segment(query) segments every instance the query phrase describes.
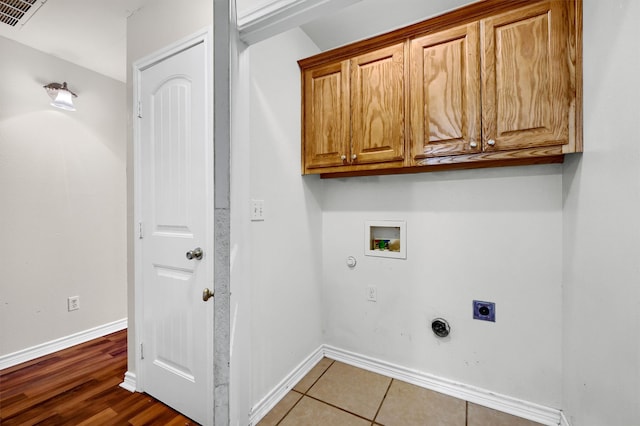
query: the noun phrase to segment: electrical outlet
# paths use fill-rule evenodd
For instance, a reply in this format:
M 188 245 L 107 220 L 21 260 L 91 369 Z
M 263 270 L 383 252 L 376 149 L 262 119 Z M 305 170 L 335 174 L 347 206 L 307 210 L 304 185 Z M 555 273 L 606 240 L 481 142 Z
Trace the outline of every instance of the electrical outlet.
M 68 297 L 68 311 L 78 310 L 79 308 L 79 296 L 71 296 L 73 297 Z
M 368 301 L 377 302 L 377 287 L 373 285 L 369 285 L 368 287 L 367 285 L 367 299 Z
M 251 221 L 264 221 L 265 219 L 264 200 L 251 199 Z
M 487 302 L 474 300 L 473 303 L 473 318 L 479 320 L 495 322 L 495 303 L 491 302 Z

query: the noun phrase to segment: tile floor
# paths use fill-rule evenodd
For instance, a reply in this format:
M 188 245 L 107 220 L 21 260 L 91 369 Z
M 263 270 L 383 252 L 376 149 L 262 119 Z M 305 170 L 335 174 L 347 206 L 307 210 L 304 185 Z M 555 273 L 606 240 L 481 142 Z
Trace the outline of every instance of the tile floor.
M 410 384 L 328 359 L 324 358 L 258 423 L 258 426 L 312 426 L 316 425 L 357 426 L 418 426 L 540 426 L 537 423 L 487 408 Z

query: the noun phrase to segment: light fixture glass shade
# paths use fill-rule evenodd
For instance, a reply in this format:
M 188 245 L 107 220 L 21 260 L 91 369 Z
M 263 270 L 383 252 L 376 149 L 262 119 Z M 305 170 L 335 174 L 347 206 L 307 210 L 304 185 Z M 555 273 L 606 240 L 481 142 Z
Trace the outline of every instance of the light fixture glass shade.
M 51 83 L 45 86 L 44 87 L 53 101 L 49 104 L 55 107 L 63 109 L 69 111 L 74 111 L 76 110 L 73 104 L 72 98 L 77 96 L 76 94 L 70 91 L 67 87 L 67 83 L 65 81 L 62 85 L 58 83 Z
M 72 100 L 72 96 L 70 92 L 65 90 L 59 90 L 56 97 L 50 104 L 55 107 L 70 111 L 74 111 L 76 110 L 73 104 Z

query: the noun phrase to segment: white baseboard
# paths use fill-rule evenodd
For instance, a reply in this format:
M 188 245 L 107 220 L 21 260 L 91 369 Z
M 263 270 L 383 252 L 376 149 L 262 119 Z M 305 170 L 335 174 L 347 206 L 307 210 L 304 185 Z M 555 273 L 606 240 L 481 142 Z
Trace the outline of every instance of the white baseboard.
M 104 336 L 127 328 L 127 319 L 125 318 L 120 320 L 116 321 L 70 335 L 2 356 L 0 356 L 0 370 L 50 354 L 90 340 Z
M 324 346 L 324 355 L 329 358 L 370 371 L 461 399 L 503 412 L 534 421 L 545 425 L 554 426 L 560 424 L 560 410 L 548 407 L 500 394 L 484 389 L 421 372 L 351 352 L 329 346 Z
M 129 371 L 128 370 L 125 374 L 124 380 L 119 386 L 131 392 L 135 392 L 137 389 L 137 378 L 135 374 Z
M 249 417 L 249 426 L 255 425 L 301 380 L 324 356 L 323 346 L 321 346 L 313 352 L 278 384 L 277 386 L 252 408 Z
M 570 426 L 563 414 L 560 410 L 500 394 L 484 389 L 421 372 L 369 357 L 330 346 L 324 344 L 309 356 L 252 409 L 250 416 L 250 425 L 254 425 L 264 417 L 311 368 L 321 359 L 325 357 L 389 377 L 474 403 L 503 412 L 550 426 Z

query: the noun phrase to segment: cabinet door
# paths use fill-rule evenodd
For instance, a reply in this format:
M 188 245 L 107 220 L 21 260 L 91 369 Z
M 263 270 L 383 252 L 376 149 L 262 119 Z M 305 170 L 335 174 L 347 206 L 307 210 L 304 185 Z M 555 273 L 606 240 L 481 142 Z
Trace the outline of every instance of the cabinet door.
M 427 157 L 442 156 L 479 152 L 481 149 L 480 98 L 479 25 L 476 21 L 471 24 L 428 35 L 412 40 L 411 45 L 411 85 L 410 96 L 412 143 L 412 156 L 414 164 Z
M 483 147 L 484 151 L 505 150 L 567 144 L 569 136 L 569 75 L 567 53 L 567 21 L 564 1 L 550 1 L 481 20 L 482 54 L 482 93 Z
M 351 60 L 351 89 L 352 109 L 351 113 L 352 139 L 352 149 L 351 156 L 352 164 L 376 163 L 404 160 L 404 142 L 405 128 L 404 113 L 405 109 L 404 86 L 404 43 L 396 45 L 358 56 Z
M 304 71 L 304 103 L 303 107 L 304 115 L 303 121 L 304 131 L 303 158 L 305 173 L 310 169 L 342 166 L 349 153 L 349 108 L 348 61 L 343 61 Z

